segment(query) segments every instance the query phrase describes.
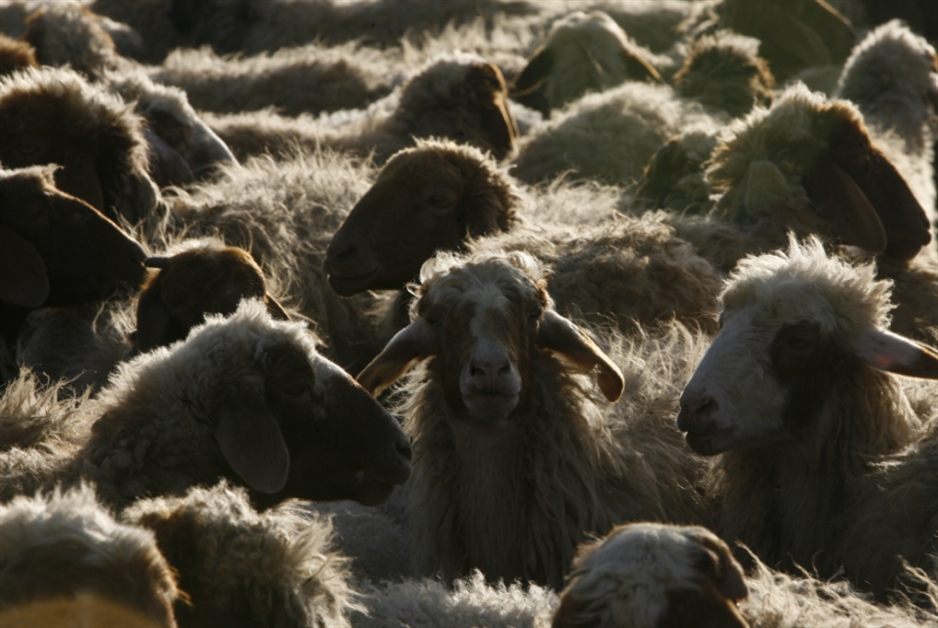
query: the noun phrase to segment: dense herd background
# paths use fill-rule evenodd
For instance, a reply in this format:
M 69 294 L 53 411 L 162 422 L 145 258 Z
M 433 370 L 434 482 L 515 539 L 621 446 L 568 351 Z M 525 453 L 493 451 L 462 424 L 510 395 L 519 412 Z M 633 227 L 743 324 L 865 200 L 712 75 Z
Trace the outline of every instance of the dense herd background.
M 938 216 L 934 157 L 938 126 L 938 2 L 845 0 L 475 1 L 347 0 L 0 0 L 0 332 L 0 623 L 5 625 L 262 626 L 938 626 Z

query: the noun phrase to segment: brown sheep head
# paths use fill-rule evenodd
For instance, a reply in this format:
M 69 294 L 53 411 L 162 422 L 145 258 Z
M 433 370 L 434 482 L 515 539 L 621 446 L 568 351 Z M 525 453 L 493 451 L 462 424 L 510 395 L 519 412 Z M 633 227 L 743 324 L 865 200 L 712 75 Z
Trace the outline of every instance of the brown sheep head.
M 34 49 L 28 43 L 0 34 L 0 76 L 5 76 L 12 73 L 16 70 L 29 67 L 38 68 L 39 64 L 36 58 Z
M 476 149 L 447 142 L 427 140 L 419 142 L 417 147 L 400 151 L 386 164 L 372 187 L 358 202 L 334 236 L 327 250 L 325 265 L 331 288 L 340 295 L 348 296 L 367 289 L 400 289 L 419 274 L 421 265 L 438 250 L 461 250 L 469 238 L 508 230 L 516 221 L 515 208 L 517 197 L 514 188 L 493 162 Z
M 859 112 L 847 101 L 830 101 L 797 83 L 785 91 L 769 110 L 758 110 L 732 126 L 732 132 L 715 148 L 706 177 L 715 189 L 723 193 L 715 208 L 717 213 L 739 223 L 770 222 L 779 237 L 790 230 L 801 236 L 816 234 L 834 242 L 857 246 L 872 253 L 881 253 L 902 260 L 912 259 L 931 239 L 927 216 L 906 182 L 886 156 L 872 142 Z
M 56 189 L 51 168 L 33 168 L 0 172 L 0 199 L 3 203 L 0 218 L 0 240 L 2 244 L 2 301 L 24 307 L 53 306 L 70 306 L 108 297 L 122 286 L 135 288 L 141 284 L 145 275 L 143 248 L 112 222 L 88 204 Z
M 421 272 L 420 298 L 413 307 L 413 322 L 395 336 L 382 352 L 359 374 L 358 379 L 366 390 L 376 393 L 395 381 L 417 361 L 432 357 L 429 367 L 433 379 L 440 384 L 446 404 L 454 415 L 468 421 L 501 425 L 528 403 L 536 357 L 540 354 L 557 354 L 577 372 L 595 372 L 602 393 L 612 402 L 618 399 L 624 387 L 624 380 L 618 368 L 579 327 L 555 312 L 547 292 L 543 269 L 528 254 L 513 252 L 505 254 L 481 254 L 463 259 L 453 255 L 441 254 L 425 264 Z
M 629 80 L 662 82 L 660 74 L 646 59 L 641 48 L 628 39 L 625 33 L 609 15 L 600 11 L 594 11 L 587 15 L 580 11 L 576 11 L 559 20 L 552 26 L 547 42 L 536 50 L 512 85 L 511 97 L 518 102 L 538 111 L 547 118 L 551 112 L 591 91 L 599 92 Z
M 7 168 L 58 163 L 60 167 L 55 173 L 56 186 L 61 190 L 85 201 L 118 223 L 122 220 L 136 223 L 149 216 L 157 205 L 158 193 L 147 172 L 148 156 L 140 118 L 119 99 L 93 86 L 71 70 L 45 68 L 38 70 L 25 70 L 0 80 L 0 160 Z
M 275 298 L 267 294 L 264 274 L 248 252 L 240 248 L 208 244 L 192 248 L 169 258 L 147 258 L 146 266 L 160 269 L 140 295 L 137 312 L 136 349 L 143 352 L 184 339 L 192 328 L 204 321 L 206 314 L 232 315 L 243 298 L 257 298 L 264 301 L 272 317 L 278 320 L 289 320 L 289 316 Z
M 474 56 L 467 60 L 461 57 L 445 58 L 434 63 L 412 79 L 403 89 L 398 110 L 388 122 L 394 128 L 398 128 L 400 135 L 421 138 L 445 138 L 473 146 L 490 153 L 498 160 L 502 160 L 514 151 L 518 131 L 516 123 L 508 107 L 508 93 L 506 83 L 498 67 Z
M 748 595 L 741 567 L 733 558 L 727 545 L 706 528 L 694 526 L 683 527 L 653 523 L 635 523 L 616 527 L 603 539 L 581 545 L 574 559 L 570 576 L 553 619 L 552 628 L 681 628 L 689 626 L 704 626 L 716 628 L 748 628 L 749 624 L 737 608 L 736 603 Z
M 857 267 L 836 258 L 828 258 L 819 240 L 812 238 L 804 246 L 793 241 L 788 250 L 744 259 L 731 276 L 724 293 L 721 329 L 682 393 L 677 424 L 693 451 L 710 456 L 733 449 L 770 447 L 777 443 L 828 441 L 862 423 L 854 407 L 875 405 L 868 397 L 847 398 L 854 391 L 860 395 L 874 395 L 883 391 L 888 377 L 883 371 L 938 380 L 938 352 L 884 330 L 888 323 L 890 282 L 874 280 L 874 266 Z M 874 438 L 874 447 L 898 447 L 885 432 Z M 849 421 L 844 421 L 834 408 L 849 407 Z M 876 423 L 888 428 L 886 417 L 876 416 Z

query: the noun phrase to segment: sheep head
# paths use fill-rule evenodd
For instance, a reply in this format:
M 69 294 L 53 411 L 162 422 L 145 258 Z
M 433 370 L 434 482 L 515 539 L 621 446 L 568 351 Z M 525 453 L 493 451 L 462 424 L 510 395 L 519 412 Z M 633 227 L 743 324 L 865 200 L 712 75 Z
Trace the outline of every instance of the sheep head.
M 158 193 L 147 172 L 148 156 L 140 119 L 120 99 L 101 91 L 70 70 L 45 68 L 38 70 L 24 70 L 0 80 L 0 160 L 7 168 L 58 163 L 60 167 L 55 173 L 56 186 L 61 190 L 83 200 L 116 222 L 123 220 L 135 223 L 150 215 L 157 205 Z
M 75 305 L 107 297 L 121 286 L 137 287 L 142 283 L 145 274 L 143 249 L 112 222 L 88 204 L 56 189 L 51 168 L 33 168 L 0 172 L 0 200 L 2 207 L 0 218 L 0 240 L 2 244 L 2 300 L 25 307 Z
M 888 324 L 889 282 L 875 280 L 873 266 L 855 268 L 842 261 L 827 258 L 819 241 L 813 238 L 803 246 L 793 241 L 789 251 L 743 259 L 724 292 L 721 330 L 682 393 L 677 423 L 694 452 L 710 455 L 737 448 L 763 447 L 778 442 L 806 439 L 806 435 L 834 427 L 824 425 L 825 412 L 831 404 L 845 402 L 834 398 L 836 386 L 864 387 L 874 384 L 857 379 L 872 369 L 938 380 L 938 352 L 881 329 Z M 814 438 L 827 438 L 824 432 Z
M 137 313 L 137 330 L 135 336 L 135 344 L 138 351 L 146 351 L 184 339 L 192 328 L 203 322 L 206 314 L 232 315 L 243 298 L 257 298 L 264 301 L 272 317 L 278 320 L 289 320 L 289 316 L 275 298 L 267 294 L 264 274 L 248 252 L 240 248 L 206 244 L 185 251 L 169 258 L 147 258 L 146 265 L 160 269 L 140 295 Z
M 19 69 L 29 67 L 38 68 L 39 64 L 36 59 L 35 50 L 26 42 L 0 34 L 0 76 L 4 76 L 13 72 Z
M 624 387 L 624 380 L 618 368 L 580 328 L 554 311 L 547 292 L 543 271 L 534 259 L 522 252 L 504 254 L 481 254 L 464 259 L 443 253 L 425 264 L 421 272 L 420 298 L 414 306 L 412 323 L 396 335 L 381 353 L 357 377 L 363 386 L 374 394 L 395 381 L 415 362 L 432 357 L 429 367 L 433 377 L 441 386 L 446 403 L 457 418 L 499 425 L 527 403 L 531 385 L 532 363 L 537 353 L 558 354 L 574 371 L 589 372 L 595 368 L 600 389 L 609 400 L 617 401 Z
M 892 163 L 872 142 L 860 115 L 854 106 L 844 101 L 830 101 L 798 84 L 786 90 L 770 110 L 758 110 L 734 126 L 733 131 L 715 150 L 706 176 L 715 189 L 723 192 L 715 211 L 737 222 L 771 221 L 779 229 L 793 229 L 800 235 L 817 234 L 829 239 L 904 260 L 913 258 L 931 239 L 926 213 Z
M 723 628 L 748 628 L 749 624 L 736 607 L 736 603 L 748 595 L 741 567 L 733 558 L 727 545 L 706 528 L 691 526 L 682 527 L 650 523 L 636 523 L 616 527 L 603 539 L 581 545 L 573 562 L 571 574 L 553 619 L 552 628 L 580 628 L 588 626 L 603 626 L 623 628 L 665 628 L 685 626 L 711 626 Z
M 546 43 L 537 49 L 514 82 L 511 94 L 513 99 L 549 117 L 552 109 L 557 109 L 591 91 L 599 92 L 629 80 L 651 80 L 662 83 L 661 76 L 645 58 L 641 49 L 627 38 L 625 33 L 611 17 L 604 12 L 596 11 L 586 14 L 576 11 L 557 21 L 552 27 Z
M 499 68 L 477 56 L 458 55 L 454 58 L 444 58 L 433 63 L 412 79 L 402 90 L 399 108 L 390 121 L 403 136 L 445 138 L 474 146 L 490 153 L 500 161 L 514 151 L 518 131 L 516 123 L 508 107 L 508 90 Z
M 334 291 L 345 297 L 367 289 L 399 289 L 418 275 L 421 265 L 438 250 L 460 250 L 469 238 L 508 230 L 516 220 L 514 206 L 517 200 L 515 189 L 493 162 L 476 149 L 451 143 L 428 140 L 419 142 L 417 147 L 400 151 L 385 165 L 372 188 L 359 200 L 334 236 L 327 250 L 325 268 Z

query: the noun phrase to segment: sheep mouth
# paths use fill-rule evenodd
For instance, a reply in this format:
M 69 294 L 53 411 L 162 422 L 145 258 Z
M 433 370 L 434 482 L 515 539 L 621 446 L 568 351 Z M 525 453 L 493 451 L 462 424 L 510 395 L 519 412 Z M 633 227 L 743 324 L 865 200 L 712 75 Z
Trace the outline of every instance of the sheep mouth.
M 387 479 L 378 477 L 372 473 L 365 471 L 360 471 L 355 475 L 357 485 L 354 499 L 363 505 L 368 506 L 377 506 L 387 501 L 390 497 L 395 487 L 399 482 L 388 481 Z
M 328 276 L 328 281 L 332 289 L 338 294 L 342 296 L 350 296 L 370 288 L 372 280 L 378 275 L 378 269 L 373 269 L 365 273 L 356 275 L 344 275 L 338 274 L 330 269 Z
M 719 430 L 710 430 L 703 432 L 695 432 L 687 431 L 685 439 L 689 447 L 698 454 L 711 456 L 724 452 L 728 447 L 727 438 L 738 430 L 738 426 L 733 426 L 728 428 Z
M 516 394 L 463 394 L 463 400 L 471 417 L 476 420 L 490 422 L 500 421 L 508 416 L 518 403 L 520 396 Z

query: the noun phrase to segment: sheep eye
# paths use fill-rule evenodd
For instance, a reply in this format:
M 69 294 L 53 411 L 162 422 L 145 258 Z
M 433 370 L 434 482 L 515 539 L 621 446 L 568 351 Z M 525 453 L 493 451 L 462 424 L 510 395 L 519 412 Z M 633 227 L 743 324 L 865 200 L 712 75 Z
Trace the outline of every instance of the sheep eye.
M 288 386 L 284 390 L 285 394 L 291 397 L 299 397 L 303 395 L 310 390 L 307 385 L 301 384 L 296 384 Z
M 530 312 L 527 317 L 529 321 L 534 322 L 540 319 L 540 318 L 543 313 L 543 309 L 537 309 Z
M 433 194 L 426 200 L 426 204 L 431 210 L 440 211 L 446 210 L 452 207 L 454 201 L 450 197 L 439 194 Z
M 424 315 L 424 319 L 431 327 L 438 328 L 442 326 L 442 320 L 438 316 L 430 315 Z

